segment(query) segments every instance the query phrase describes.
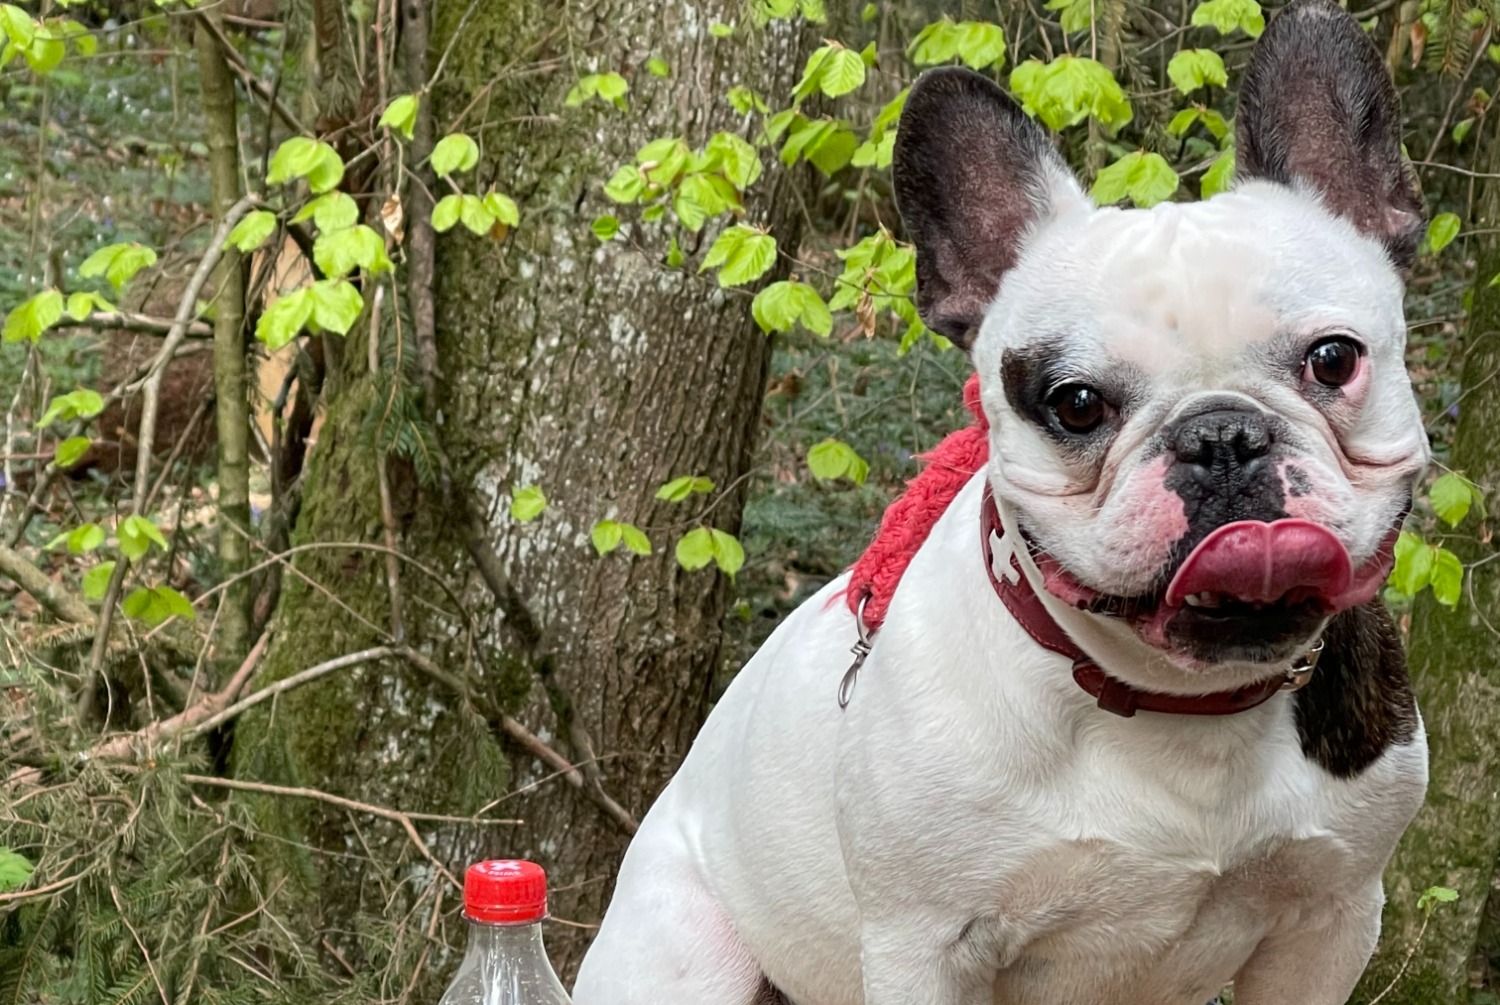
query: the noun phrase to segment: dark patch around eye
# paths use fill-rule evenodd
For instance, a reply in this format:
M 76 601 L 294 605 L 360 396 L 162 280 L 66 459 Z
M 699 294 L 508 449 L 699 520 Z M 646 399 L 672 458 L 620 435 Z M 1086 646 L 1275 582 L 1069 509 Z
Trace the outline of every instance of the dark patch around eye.
M 1131 406 L 1142 398 L 1149 383 L 1144 374 L 1134 365 L 1115 361 L 1102 373 L 1084 375 L 1075 367 L 1068 367 L 1068 342 L 1060 336 L 1038 340 L 1019 349 L 1006 349 L 1001 357 L 1001 383 L 1008 402 L 1013 410 L 1071 449 L 1080 448 L 1080 437 L 1063 432 L 1054 420 L 1048 398 L 1061 385 L 1069 382 L 1085 384 L 1097 390 L 1123 417 L 1129 413 Z M 1106 422 L 1099 430 L 1101 441 L 1106 432 L 1119 424 Z

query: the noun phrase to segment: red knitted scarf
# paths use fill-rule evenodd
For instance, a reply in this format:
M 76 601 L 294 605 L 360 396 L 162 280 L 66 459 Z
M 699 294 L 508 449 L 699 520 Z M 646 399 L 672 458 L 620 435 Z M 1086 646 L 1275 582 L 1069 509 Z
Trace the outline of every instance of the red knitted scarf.
M 850 609 L 858 615 L 860 603 L 864 602 L 863 620 L 871 634 L 883 623 L 891 598 L 908 565 L 954 497 L 988 459 L 987 422 L 980 403 L 978 377 L 972 374 L 964 388 L 964 405 L 976 419 L 972 425 L 949 434 L 932 451 L 919 457 L 927 466 L 908 483 L 905 492 L 886 509 L 873 541 L 853 566 L 846 597 Z

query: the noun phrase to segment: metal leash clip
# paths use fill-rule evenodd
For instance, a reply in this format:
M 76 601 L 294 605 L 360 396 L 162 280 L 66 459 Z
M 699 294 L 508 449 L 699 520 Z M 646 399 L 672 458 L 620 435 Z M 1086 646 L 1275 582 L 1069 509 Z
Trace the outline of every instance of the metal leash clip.
M 1324 649 L 1325 643 L 1320 638 L 1287 672 L 1286 677 L 1281 687 L 1282 691 L 1294 691 L 1298 690 L 1307 684 L 1316 669 L 1318 661 Z
M 873 635 L 867 627 L 864 618 L 865 608 L 870 598 L 870 593 L 865 593 L 858 605 L 856 612 L 856 627 L 859 640 L 849 649 L 855 658 L 840 681 L 837 698 L 840 709 L 847 708 L 852 696 L 859 671 L 872 650 Z

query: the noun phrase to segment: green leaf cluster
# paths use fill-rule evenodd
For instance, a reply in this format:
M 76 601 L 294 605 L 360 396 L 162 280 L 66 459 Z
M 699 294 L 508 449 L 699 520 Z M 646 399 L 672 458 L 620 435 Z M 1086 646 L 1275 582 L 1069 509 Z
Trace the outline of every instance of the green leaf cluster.
M 1180 182 L 1179 176 L 1162 156 L 1153 152 L 1137 151 L 1126 155 L 1100 171 L 1091 190 L 1091 196 L 1099 205 L 1110 205 L 1129 197 L 1137 207 L 1147 208 L 1170 198 L 1178 189 Z
M 1053 130 L 1061 130 L 1091 117 L 1105 127 L 1119 127 L 1132 120 L 1133 112 L 1126 95 L 1109 69 L 1094 59 L 1064 55 L 1045 63 L 1033 58 L 1017 66 L 1010 76 L 1011 89 L 1020 100 L 1026 112 L 1037 117 Z
M 790 331 L 797 323 L 812 333 L 826 338 L 832 333 L 832 314 L 816 289 L 803 282 L 784 280 L 770 284 L 759 292 L 752 301 L 752 314 L 760 328 L 766 333 Z
M 634 525 L 627 522 L 611 520 L 600 520 L 591 527 L 591 542 L 597 553 L 601 556 L 608 554 L 623 545 L 634 554 L 641 556 L 649 556 L 652 552 L 652 546 L 646 535 Z
M 719 285 L 726 288 L 746 284 L 760 278 L 775 265 L 777 250 L 776 239 L 763 231 L 741 223 L 724 229 L 710 248 L 699 271 L 717 268 Z
M 864 483 L 869 471 L 868 463 L 846 442 L 829 437 L 810 448 L 807 457 L 809 469 L 815 478 L 821 481 L 847 478 L 859 485 Z
M 1395 545 L 1395 562 L 1387 585 L 1399 595 L 1411 598 L 1429 586 L 1438 602 L 1451 608 L 1456 606 L 1461 596 L 1464 572 L 1463 566 L 1457 555 L 1440 545 L 1429 544 L 1411 531 L 1402 530 Z
M 628 108 L 625 96 L 629 89 L 629 84 L 618 72 L 607 72 L 600 74 L 589 74 L 581 77 L 570 90 L 565 98 L 565 106 L 570 107 L 577 107 L 594 98 L 611 103 L 621 110 Z
M 273 186 L 305 178 L 312 193 L 319 194 L 333 190 L 343 178 L 345 167 L 342 159 L 330 144 L 308 137 L 296 136 L 284 141 L 271 157 L 266 181 Z
M 993 67 L 998 69 L 1003 63 L 1006 53 L 1006 42 L 1003 30 L 999 24 L 977 21 L 954 22 L 946 18 L 929 24 L 920 31 L 909 47 L 909 54 L 913 63 L 919 66 L 938 65 L 958 60 L 975 71 Z
M 704 526 L 693 529 L 682 536 L 676 544 L 675 557 L 681 567 L 689 571 L 693 571 L 704 568 L 712 562 L 723 572 L 733 578 L 742 567 L 745 557 L 742 545 L 734 536 L 716 528 Z

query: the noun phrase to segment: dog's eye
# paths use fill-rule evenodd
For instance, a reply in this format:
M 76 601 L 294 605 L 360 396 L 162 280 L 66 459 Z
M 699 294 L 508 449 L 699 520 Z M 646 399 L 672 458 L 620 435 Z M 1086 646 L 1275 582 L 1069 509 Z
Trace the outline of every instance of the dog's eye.
M 1089 433 L 1099 427 L 1109 415 L 1110 406 L 1101 394 L 1093 388 L 1080 384 L 1068 384 L 1055 389 L 1048 397 L 1047 402 L 1061 427 L 1067 432 L 1080 435 Z
M 1328 387 L 1342 387 L 1354 379 L 1358 372 L 1362 353 L 1359 345 L 1350 338 L 1338 336 L 1321 340 L 1310 349 L 1307 355 L 1303 374 L 1304 380 L 1313 381 Z

